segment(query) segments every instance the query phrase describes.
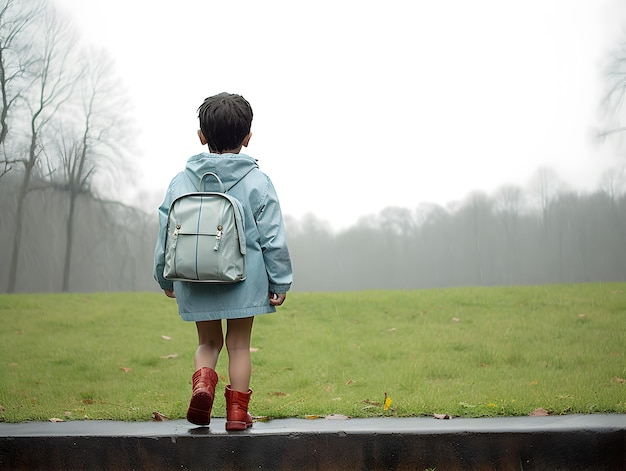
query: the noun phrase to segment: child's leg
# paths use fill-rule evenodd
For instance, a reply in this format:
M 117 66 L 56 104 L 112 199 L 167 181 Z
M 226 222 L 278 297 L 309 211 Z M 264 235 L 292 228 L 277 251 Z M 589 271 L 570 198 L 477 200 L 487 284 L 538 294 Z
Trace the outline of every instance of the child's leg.
M 252 328 L 254 317 L 237 319 L 229 319 L 227 323 L 226 346 L 229 358 L 229 376 L 231 389 L 242 392 L 248 392 L 250 384 L 251 370 L 250 345 Z
M 205 367 L 215 369 L 218 359 L 220 353 L 224 343 L 221 320 L 205 321 L 196 322 L 198 337 L 198 347 L 195 353 L 194 360 L 194 365 L 196 370 Z
M 203 321 L 196 323 L 198 335 L 198 346 L 194 358 L 195 371 L 192 377 L 192 396 L 187 413 L 187 420 L 198 425 L 209 425 L 215 390 L 218 378 L 215 368 L 223 343 L 223 337 L 221 321 Z

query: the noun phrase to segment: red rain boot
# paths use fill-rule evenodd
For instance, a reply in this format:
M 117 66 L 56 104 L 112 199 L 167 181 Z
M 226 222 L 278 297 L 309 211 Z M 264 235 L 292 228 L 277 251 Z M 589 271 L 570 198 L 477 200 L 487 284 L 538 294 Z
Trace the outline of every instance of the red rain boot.
M 252 418 L 248 411 L 248 406 L 252 391 L 250 390 L 246 393 L 241 392 L 231 389 L 229 384 L 227 385 L 225 391 L 226 404 L 227 414 L 225 428 L 228 431 L 237 431 L 244 430 L 252 426 Z
M 197 370 L 192 377 L 192 387 L 193 389 L 192 396 L 187 413 L 187 420 L 192 423 L 198 425 L 208 425 L 210 422 L 211 411 L 214 399 L 215 388 L 218 381 L 217 373 L 212 368 L 204 367 Z

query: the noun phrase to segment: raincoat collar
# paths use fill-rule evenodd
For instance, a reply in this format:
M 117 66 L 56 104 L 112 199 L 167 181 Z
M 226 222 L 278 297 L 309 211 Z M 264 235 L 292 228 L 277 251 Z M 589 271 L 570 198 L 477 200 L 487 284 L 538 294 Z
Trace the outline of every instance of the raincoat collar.
M 202 153 L 188 159 L 186 169 L 187 173 L 195 187 L 202 191 L 217 191 L 216 182 L 212 179 L 205 180 L 205 188 L 199 188 L 201 177 L 210 171 L 218 175 L 224 186 L 225 191 L 227 191 L 252 170 L 259 167 L 255 159 L 245 154 L 224 154 Z

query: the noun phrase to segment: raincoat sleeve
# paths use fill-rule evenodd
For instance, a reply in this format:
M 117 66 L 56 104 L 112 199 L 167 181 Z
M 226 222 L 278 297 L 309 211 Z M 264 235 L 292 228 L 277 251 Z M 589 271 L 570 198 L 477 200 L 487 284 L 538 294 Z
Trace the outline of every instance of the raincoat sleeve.
M 273 293 L 285 293 L 290 289 L 293 278 L 291 260 L 287 244 L 283 218 L 277 195 L 272 183 L 268 177 L 268 186 L 266 196 L 263 203 L 257 213 L 256 221 L 260 237 L 260 243 L 269 282 L 269 290 Z
M 162 277 L 165 264 L 165 243 L 167 227 L 167 221 L 170 204 L 173 199 L 172 190 L 173 181 L 169 188 L 163 202 L 158 209 L 158 220 L 159 226 L 157 240 L 154 255 L 154 278 L 162 289 L 167 290 L 173 290 L 173 282 Z

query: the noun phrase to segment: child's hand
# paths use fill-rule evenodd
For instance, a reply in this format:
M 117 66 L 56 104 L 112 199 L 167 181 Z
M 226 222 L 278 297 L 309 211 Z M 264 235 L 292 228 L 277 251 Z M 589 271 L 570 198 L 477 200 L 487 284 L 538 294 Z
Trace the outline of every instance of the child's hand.
M 166 296 L 170 298 L 174 298 L 176 297 L 174 291 L 172 290 L 168 290 L 164 289 L 164 292 Z
M 275 293 L 271 293 L 270 291 L 269 296 L 269 300 L 271 305 L 274 306 L 278 306 L 282 305 L 285 300 L 286 296 L 286 293 L 279 293 L 281 294 Z

